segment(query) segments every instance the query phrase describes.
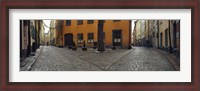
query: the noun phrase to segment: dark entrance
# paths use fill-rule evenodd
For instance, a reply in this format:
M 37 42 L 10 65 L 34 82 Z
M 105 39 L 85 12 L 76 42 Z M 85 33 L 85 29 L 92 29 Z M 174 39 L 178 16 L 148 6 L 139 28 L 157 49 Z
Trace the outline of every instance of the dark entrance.
M 113 46 L 122 46 L 122 35 L 121 30 L 113 30 L 112 32 L 113 36 L 112 34 L 112 40 Z
M 168 47 L 168 31 L 167 33 L 168 29 L 166 29 L 165 32 L 165 48 Z
M 162 42 L 163 38 L 162 37 L 162 33 L 160 33 L 160 47 L 162 48 L 163 47 Z
M 173 45 L 174 43 L 174 47 L 175 49 L 177 45 L 176 44 L 176 36 L 177 38 L 176 33 L 176 23 L 173 23 L 173 31 L 174 29 L 173 34 L 173 43 L 174 41 Z
M 65 34 L 64 37 L 65 40 L 64 41 L 65 46 L 72 46 L 73 42 L 73 34 Z
M 157 38 L 156 36 L 157 40 L 157 47 L 159 47 L 159 33 L 157 33 Z
M 31 52 L 31 34 L 30 30 L 31 32 L 30 28 L 31 30 L 30 25 L 30 21 L 26 20 L 25 21 L 26 23 L 24 24 L 27 24 L 28 28 L 28 49 L 27 56 L 29 56 Z

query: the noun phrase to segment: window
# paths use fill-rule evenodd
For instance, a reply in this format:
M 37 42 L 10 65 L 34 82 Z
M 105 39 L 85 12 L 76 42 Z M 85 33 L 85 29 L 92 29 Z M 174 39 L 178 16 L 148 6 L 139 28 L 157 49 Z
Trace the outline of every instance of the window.
M 88 19 L 87 24 L 93 24 L 94 22 L 94 20 L 89 20 Z
M 71 24 L 71 20 L 66 20 L 66 26 L 70 26 Z
M 77 40 L 78 39 L 77 43 L 83 43 L 83 34 L 78 34 L 77 38 L 78 36 Z
M 77 25 L 82 25 L 83 24 L 83 20 L 77 20 Z
M 121 41 L 122 38 L 122 35 L 121 30 L 113 30 L 113 46 L 121 46 L 122 39 Z
M 94 33 L 88 33 L 88 43 L 93 43 L 94 42 L 93 38 L 94 40 Z
M 120 22 L 122 20 L 113 20 L 113 22 Z

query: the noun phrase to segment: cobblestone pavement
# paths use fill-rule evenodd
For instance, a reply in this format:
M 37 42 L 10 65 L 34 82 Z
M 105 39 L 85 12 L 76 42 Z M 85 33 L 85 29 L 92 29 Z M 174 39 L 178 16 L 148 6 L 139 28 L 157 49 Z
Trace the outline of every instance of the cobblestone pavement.
M 88 48 L 88 50 L 86 51 L 82 51 L 81 48 L 77 48 L 77 51 L 72 50 L 67 48 L 60 48 L 52 46 L 44 46 L 41 54 L 34 65 L 33 70 L 36 71 L 87 71 L 159 71 L 165 71 L 165 70 L 169 71 L 174 70 L 172 66 L 168 61 L 166 57 L 158 52 L 157 52 L 150 48 L 140 47 L 136 47 L 130 50 L 128 49 L 118 49 L 114 50 L 108 49 L 107 48 L 105 52 L 98 52 L 97 49 Z
M 153 50 L 152 48 L 138 47 L 137 48 L 126 56 L 123 57 L 114 64 L 108 68 L 108 70 L 119 71 L 123 71 L 121 70 L 126 71 L 172 71 L 174 70 L 172 66 L 169 62 L 167 58 L 163 55 L 158 52 Z
M 33 68 L 34 71 L 89 71 L 102 70 L 97 67 L 85 61 L 83 61 L 79 58 L 75 56 L 68 53 L 69 52 L 63 49 L 64 48 L 59 48 L 52 46 L 45 46 L 44 45 L 43 50 L 41 54 L 37 60 Z
M 94 65 L 98 67 L 102 70 L 107 70 L 107 68 L 111 66 L 111 65 L 122 57 L 125 56 L 131 52 L 133 50 L 125 49 L 121 49 L 113 50 L 109 48 L 107 48 L 105 52 L 98 52 L 97 49 L 90 48 L 89 47 L 87 51 L 82 51 L 81 48 L 78 48 L 77 51 L 74 51 L 70 49 L 66 48 L 63 48 L 67 51 L 68 51 L 69 54 L 74 55 L 79 58 L 83 60 L 83 61 L 87 61 L 89 63 Z

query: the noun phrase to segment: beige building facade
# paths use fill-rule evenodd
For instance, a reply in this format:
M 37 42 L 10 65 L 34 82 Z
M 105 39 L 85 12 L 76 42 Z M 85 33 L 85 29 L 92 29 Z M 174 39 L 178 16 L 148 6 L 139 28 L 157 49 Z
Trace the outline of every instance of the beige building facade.
M 50 23 L 50 27 L 49 32 L 50 30 L 50 37 L 49 35 L 50 41 L 50 45 L 51 45 L 55 46 L 56 44 L 56 20 L 51 20 Z
M 160 47 L 163 48 L 168 48 L 169 46 L 169 40 L 168 42 L 169 38 L 169 34 L 168 36 L 169 32 L 169 20 L 159 20 L 159 26 L 160 32 L 159 30 L 160 40 Z
M 135 30 L 136 44 L 142 46 L 146 46 L 150 47 L 166 49 L 167 50 L 171 49 L 180 51 L 180 20 L 145 20 L 145 24 L 142 23 L 142 20 L 137 20 L 135 23 Z M 145 43 L 144 40 L 142 43 L 142 39 L 145 39 Z M 145 29 L 142 28 L 144 27 Z M 144 38 L 143 36 L 144 33 Z M 145 44 L 142 44 L 143 43 Z

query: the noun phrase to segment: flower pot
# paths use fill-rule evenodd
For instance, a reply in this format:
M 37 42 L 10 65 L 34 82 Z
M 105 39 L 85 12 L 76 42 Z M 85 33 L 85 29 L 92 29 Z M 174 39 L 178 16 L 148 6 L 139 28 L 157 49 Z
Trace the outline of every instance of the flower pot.
M 98 47 L 94 46 L 91 48 L 95 49 Z
M 112 46 L 112 50 L 116 50 L 116 47 L 114 46 Z
M 132 49 L 131 44 L 130 46 L 129 44 L 128 49 Z
M 76 47 L 72 47 L 72 50 L 77 50 L 77 48 Z
M 68 46 L 68 49 L 72 49 L 72 46 Z
M 87 48 L 85 47 L 82 48 L 83 51 L 87 51 Z

